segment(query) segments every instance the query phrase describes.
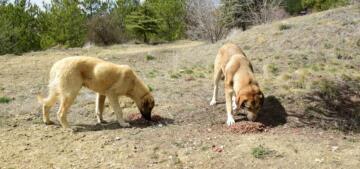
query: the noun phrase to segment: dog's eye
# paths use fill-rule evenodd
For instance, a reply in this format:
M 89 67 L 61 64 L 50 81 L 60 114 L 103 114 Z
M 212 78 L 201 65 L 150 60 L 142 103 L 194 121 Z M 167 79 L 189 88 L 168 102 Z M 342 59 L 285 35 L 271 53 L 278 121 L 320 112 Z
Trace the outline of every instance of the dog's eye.
M 247 108 L 246 104 L 247 102 L 247 100 L 244 100 L 241 105 L 241 108 Z

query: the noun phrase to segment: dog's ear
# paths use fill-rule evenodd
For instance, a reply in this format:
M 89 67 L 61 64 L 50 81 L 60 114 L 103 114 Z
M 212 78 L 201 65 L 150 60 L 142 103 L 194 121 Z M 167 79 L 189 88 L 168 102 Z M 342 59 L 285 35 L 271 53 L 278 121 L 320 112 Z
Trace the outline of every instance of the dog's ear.
M 247 100 L 246 99 L 243 95 L 238 95 L 236 99 L 237 106 L 243 108 L 244 108 L 245 105 L 243 104 L 245 104 Z

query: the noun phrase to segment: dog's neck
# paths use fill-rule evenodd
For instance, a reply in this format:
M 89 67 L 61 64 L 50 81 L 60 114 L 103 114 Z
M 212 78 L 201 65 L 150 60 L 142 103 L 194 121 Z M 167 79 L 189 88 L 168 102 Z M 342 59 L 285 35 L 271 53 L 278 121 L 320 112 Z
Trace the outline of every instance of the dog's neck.
M 129 90 L 128 95 L 130 98 L 134 100 L 137 105 L 141 105 L 141 101 L 145 98 L 144 97 L 150 94 L 150 92 L 148 88 L 142 81 L 137 78 L 136 79 L 134 83 L 133 88 Z

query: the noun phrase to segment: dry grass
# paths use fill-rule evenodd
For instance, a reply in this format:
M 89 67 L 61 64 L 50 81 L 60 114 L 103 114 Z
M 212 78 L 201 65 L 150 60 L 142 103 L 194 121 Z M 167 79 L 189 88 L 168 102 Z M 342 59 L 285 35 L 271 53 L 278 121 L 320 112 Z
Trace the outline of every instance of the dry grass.
M 232 35 L 231 41 L 249 46 L 245 51 L 252 60 L 262 86 L 265 87 L 266 94 L 278 96 L 282 103 L 288 107 L 287 111 L 293 115 L 298 117 L 303 124 L 296 125 L 309 125 L 310 121 L 316 127 L 320 127 L 326 129 L 331 128 L 335 128 L 347 131 L 360 131 L 360 124 L 352 122 L 360 117 L 360 114 L 358 101 L 350 101 L 359 97 L 359 85 L 350 87 L 340 87 L 343 83 L 359 84 L 360 71 L 360 48 L 358 42 L 360 38 L 360 8 L 353 6 L 301 17 L 291 18 L 285 21 L 278 22 L 268 25 L 257 26 L 248 31 Z M 314 96 L 314 93 L 319 92 L 329 95 L 338 94 L 333 91 L 349 94 L 337 99 L 346 99 L 350 104 L 339 105 L 338 109 L 331 109 L 327 108 L 336 103 L 317 104 L 322 101 L 307 98 Z M 322 115 L 320 109 L 327 110 L 325 116 L 332 114 L 339 114 L 335 117 L 329 118 Z M 351 115 L 340 114 L 339 109 L 350 109 Z M 337 87 L 332 90 L 328 89 L 328 86 L 324 87 L 323 81 Z M 304 118 L 310 114 L 315 114 L 317 120 Z M 311 104 L 317 106 L 317 111 L 308 111 Z M 336 119 L 343 116 L 348 116 L 348 122 L 342 118 Z M 303 110 L 303 105 L 308 105 Z M 295 103 L 290 100 L 296 100 Z

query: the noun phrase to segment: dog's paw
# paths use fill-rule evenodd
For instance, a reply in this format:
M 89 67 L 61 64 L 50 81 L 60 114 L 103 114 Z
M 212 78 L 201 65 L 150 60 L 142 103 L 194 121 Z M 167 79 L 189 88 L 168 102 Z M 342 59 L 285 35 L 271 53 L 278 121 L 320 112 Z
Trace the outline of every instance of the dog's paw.
M 125 122 L 119 122 L 119 125 L 124 128 L 128 128 L 131 127 L 129 123 Z
M 47 125 L 51 125 L 56 124 L 54 122 L 49 120 L 50 121 L 47 121 L 43 122 Z
M 227 122 L 227 126 L 230 126 L 235 124 L 235 119 L 234 121 L 233 117 L 228 117 L 227 120 L 226 124 Z
M 96 123 L 101 124 L 107 124 L 108 122 L 104 120 L 98 120 L 98 122 Z
M 211 100 L 210 105 L 211 106 L 215 105 L 217 103 L 216 100 Z

